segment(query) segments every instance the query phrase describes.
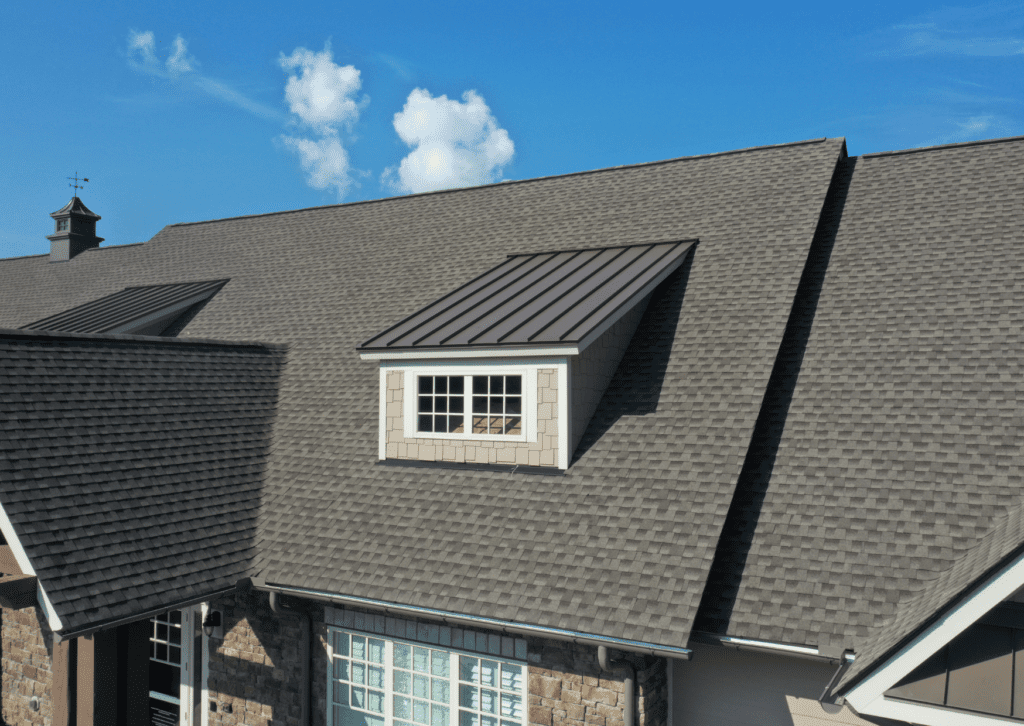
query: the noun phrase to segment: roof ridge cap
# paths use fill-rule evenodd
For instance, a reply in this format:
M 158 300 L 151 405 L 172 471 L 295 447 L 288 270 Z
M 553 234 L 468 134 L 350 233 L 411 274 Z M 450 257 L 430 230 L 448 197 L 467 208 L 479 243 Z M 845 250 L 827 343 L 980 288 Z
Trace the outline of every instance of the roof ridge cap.
M 612 166 L 523 179 L 508 180 L 473 186 L 445 189 L 327 205 L 312 206 L 303 208 L 196 221 L 169 224 L 164 228 L 190 226 L 237 220 L 280 215 L 335 208 L 388 202 L 435 195 L 463 192 L 478 189 L 502 187 L 513 184 L 522 184 L 562 178 L 659 165 L 773 149 L 800 146 L 827 142 L 830 136 L 790 142 L 762 145 L 711 153 L 676 157 L 667 159 Z M 837 140 L 845 137 L 833 137 Z
M 1024 135 L 1008 137 L 1001 137 L 993 139 L 987 139 L 929 146 L 923 147 L 869 153 L 858 155 L 862 158 L 873 158 L 943 150 L 1011 142 L 1024 140 Z

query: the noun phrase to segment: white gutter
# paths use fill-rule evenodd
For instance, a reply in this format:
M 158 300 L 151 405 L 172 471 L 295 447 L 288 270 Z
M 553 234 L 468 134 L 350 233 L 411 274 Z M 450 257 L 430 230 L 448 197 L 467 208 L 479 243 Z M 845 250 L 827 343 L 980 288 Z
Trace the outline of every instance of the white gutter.
M 705 633 L 694 633 L 694 640 L 707 640 L 738 649 L 780 652 L 795 656 L 820 660 L 839 661 L 840 657 L 826 655 L 821 653 L 818 648 L 804 645 L 786 644 L 760 640 L 716 635 Z M 851 664 L 855 659 L 855 655 L 845 651 L 840 658 L 844 661 Z

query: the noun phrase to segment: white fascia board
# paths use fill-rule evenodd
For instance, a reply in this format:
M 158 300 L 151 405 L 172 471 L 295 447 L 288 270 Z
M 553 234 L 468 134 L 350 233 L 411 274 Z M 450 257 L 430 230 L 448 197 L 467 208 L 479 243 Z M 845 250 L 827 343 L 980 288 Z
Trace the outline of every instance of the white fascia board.
M 424 350 L 410 349 L 397 351 L 372 351 L 360 352 L 360 359 L 366 361 L 402 361 L 492 358 L 503 359 L 559 356 L 560 357 L 579 355 L 580 349 L 576 344 L 557 345 L 522 348 L 492 346 L 477 348 L 457 348 Z
M 1021 720 L 991 715 L 983 715 L 942 707 L 938 707 L 901 701 L 884 697 L 876 700 L 868 709 L 854 709 L 859 714 L 865 716 L 875 716 L 903 721 L 924 726 L 991 726 L 995 723 L 1019 724 Z
M 896 684 L 928 658 L 1024 585 L 1024 552 L 991 577 L 970 596 L 940 618 L 891 657 L 871 675 L 844 696 L 859 713 L 875 714 L 874 708 L 886 708 L 888 704 L 903 703 L 883 697 L 884 692 Z M 948 723 L 937 721 L 918 721 L 922 723 Z M 954 712 L 959 719 L 961 712 Z
M 63 629 L 63 625 L 56 613 L 28 557 L 15 532 L 13 525 L 1 503 L 0 506 L 0 529 L 24 575 L 37 576 L 37 600 L 47 620 L 49 626 L 54 633 Z
M 672 263 L 636 293 L 611 316 L 580 341 L 577 345 L 579 352 L 583 352 L 612 326 L 631 310 L 669 276 L 679 268 L 687 257 L 689 253 L 684 253 L 680 258 Z

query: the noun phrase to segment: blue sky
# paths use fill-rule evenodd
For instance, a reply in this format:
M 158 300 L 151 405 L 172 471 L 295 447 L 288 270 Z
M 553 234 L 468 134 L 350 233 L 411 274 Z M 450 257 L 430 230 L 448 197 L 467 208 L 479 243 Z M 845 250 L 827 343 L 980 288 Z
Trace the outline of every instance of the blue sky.
M 49 2 L 45 6 L 17 0 L 3 4 L 0 20 L 8 32 L 1 50 L 5 99 L 0 105 L 1 177 L 5 198 L 0 207 L 0 257 L 47 253 L 52 213 L 72 196 L 65 178 L 77 172 L 91 179 L 81 197 L 102 218 L 98 230 L 107 245 L 146 241 L 166 224 L 378 198 L 417 191 L 533 177 L 825 136 L 846 136 L 851 154 L 1024 134 L 1024 3 L 946 6 L 931 3 L 815 4 L 799 5 L 658 2 L 370 3 Z

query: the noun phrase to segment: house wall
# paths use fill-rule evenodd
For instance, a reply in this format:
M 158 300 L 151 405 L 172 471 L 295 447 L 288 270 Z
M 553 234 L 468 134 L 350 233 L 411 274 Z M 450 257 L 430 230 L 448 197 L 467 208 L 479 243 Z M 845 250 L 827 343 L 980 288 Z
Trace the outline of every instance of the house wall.
M 403 370 L 387 372 L 386 423 L 386 454 L 389 459 L 491 464 L 514 464 L 534 466 L 558 466 L 558 381 L 557 370 L 544 368 L 538 371 L 536 418 L 537 416 L 537 442 L 514 442 L 418 438 L 408 440 L 404 436 L 403 402 L 405 379 Z
M 599 404 L 645 312 L 650 298 L 649 294 L 580 354 L 572 358 L 570 374 L 571 397 L 570 401 L 572 426 L 569 454 L 571 458 Z
M 0 614 L 2 625 L 0 632 L 2 648 L 2 715 L 4 723 L 13 725 L 50 726 L 53 717 L 51 696 L 53 635 L 38 607 L 16 610 L 4 608 Z M 38 696 L 41 702 L 40 709 L 34 712 L 28 707 L 31 696 Z
M 863 720 L 847 706 L 821 704 L 817 700 L 838 667 L 824 662 L 757 652 L 736 650 L 719 646 L 694 644 L 692 661 L 673 661 L 672 726 L 803 726 L 872 726 L 876 723 Z
M 210 713 L 210 726 L 297 726 L 300 710 L 299 618 L 278 618 L 268 609 L 266 593 L 250 593 L 212 602 L 211 607 L 224 613 L 224 640 L 210 648 L 209 700 L 217 703 L 217 711 Z M 594 647 L 537 638 L 513 638 L 485 629 L 450 628 L 447 637 L 467 644 L 473 635 L 480 648 L 495 649 L 505 657 L 525 656 L 527 667 L 528 722 L 530 726 L 622 726 L 623 686 L 622 673 L 608 674 L 600 672 Z M 328 623 L 387 636 L 399 627 L 408 639 L 411 622 L 422 636 L 410 639 L 437 644 L 444 636 L 436 621 L 394 618 L 358 608 L 325 608 L 306 600 L 312 615 L 311 679 L 311 726 L 325 726 L 327 709 Z M 637 726 L 667 726 L 667 672 L 665 659 L 640 658 L 637 682 Z M 232 713 L 223 710 L 229 703 Z M 288 598 L 289 605 L 300 602 Z

